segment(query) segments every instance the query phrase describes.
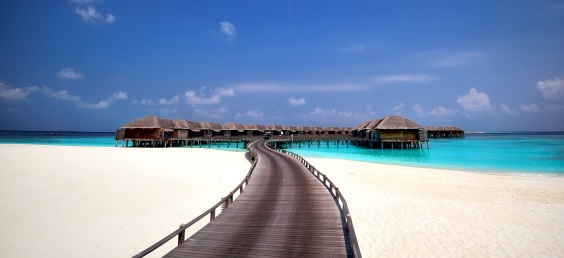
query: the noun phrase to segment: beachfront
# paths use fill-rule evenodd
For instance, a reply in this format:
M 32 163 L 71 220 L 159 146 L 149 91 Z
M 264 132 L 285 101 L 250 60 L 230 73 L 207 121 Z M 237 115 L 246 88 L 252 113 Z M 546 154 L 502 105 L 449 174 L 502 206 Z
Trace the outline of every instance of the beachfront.
M 0 255 L 8 257 L 50 256 L 55 257 L 128 257 L 140 251 L 210 207 L 242 180 L 250 166 L 243 153 L 209 149 L 169 148 L 161 149 L 140 149 L 19 145 L 0 145 L 0 154 L 5 168 L 0 175 L 0 228 L 3 232 L 0 243 Z M 337 184 L 349 203 L 362 252 L 365 257 L 430 256 L 536 256 L 564 257 L 564 222 L 560 219 L 564 213 L 564 177 L 542 177 L 508 176 L 386 165 L 330 159 L 308 158 L 319 170 L 326 174 Z M 31 237 L 39 240 L 32 249 L 28 247 Z

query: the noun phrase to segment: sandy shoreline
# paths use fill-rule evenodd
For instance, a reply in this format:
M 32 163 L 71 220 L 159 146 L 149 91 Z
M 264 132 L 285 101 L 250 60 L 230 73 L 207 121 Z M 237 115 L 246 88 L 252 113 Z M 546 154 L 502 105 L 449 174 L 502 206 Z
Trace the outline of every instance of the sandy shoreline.
M 130 257 L 169 233 L 180 224 L 195 217 L 215 203 L 242 180 L 250 166 L 243 153 L 201 148 L 174 148 L 158 149 L 124 148 L 71 147 L 28 145 L 0 145 L 0 155 L 3 169 L 0 175 L 0 257 Z M 424 168 L 408 167 L 332 159 L 306 158 L 316 167 L 331 178 L 341 190 L 349 203 L 363 255 L 367 257 L 413 257 L 508 256 L 563 257 L 564 251 L 564 177 L 532 177 L 512 175 L 506 176 Z M 197 173 L 205 169 L 206 173 Z

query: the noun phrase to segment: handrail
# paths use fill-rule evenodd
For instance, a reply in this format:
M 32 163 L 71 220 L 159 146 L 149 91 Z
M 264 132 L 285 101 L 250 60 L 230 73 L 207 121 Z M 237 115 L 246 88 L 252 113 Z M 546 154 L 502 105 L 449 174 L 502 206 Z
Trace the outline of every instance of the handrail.
M 272 148 L 268 143 L 267 146 L 273 150 L 286 154 L 295 158 L 299 161 L 320 181 L 327 187 L 330 193 L 336 197 L 337 203 L 342 210 L 346 220 L 349 234 L 349 240 L 350 240 L 353 253 L 353 257 L 361 258 L 362 257 L 359 246 L 354 227 L 351 215 L 346 201 L 339 189 L 326 175 L 322 173 L 313 166 L 306 160 L 302 157 L 292 152 L 280 149 L 276 149 Z M 339 203 L 339 199 L 340 200 L 342 204 Z M 328 181 L 329 185 L 326 185 Z
M 215 211 L 219 206 L 226 208 L 233 203 L 234 199 L 234 195 L 238 190 L 240 195 L 247 186 L 248 186 L 248 182 L 258 161 L 258 157 L 255 151 L 250 148 L 251 157 L 254 161 L 245 178 L 238 186 L 225 197 L 209 209 L 194 219 L 189 222 L 185 224 L 181 224 L 178 229 L 174 231 L 156 243 L 134 256 L 134 258 L 143 257 L 147 255 L 158 248 L 166 243 L 176 236 L 178 236 L 178 245 L 182 244 L 185 240 L 185 230 L 196 223 L 203 218 L 209 214 L 210 216 L 210 222 L 214 220 L 216 216 Z

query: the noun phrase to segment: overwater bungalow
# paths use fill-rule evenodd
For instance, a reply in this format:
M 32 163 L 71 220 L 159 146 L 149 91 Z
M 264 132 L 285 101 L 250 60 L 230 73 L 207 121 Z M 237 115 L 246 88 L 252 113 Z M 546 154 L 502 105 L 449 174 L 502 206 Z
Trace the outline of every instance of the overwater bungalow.
M 392 148 L 397 147 L 401 148 L 408 147 L 412 147 L 415 143 L 418 149 L 421 147 L 421 142 L 427 142 L 427 135 L 425 132 L 423 127 L 408 119 L 398 116 L 387 116 L 379 122 L 375 128 L 377 133 L 373 135 L 372 141 L 380 143 L 381 148 L 383 148 L 385 144 Z
M 202 140 L 215 142 L 235 140 L 232 138 L 245 136 L 242 140 L 247 141 L 249 137 L 262 137 L 267 133 L 280 139 L 294 135 L 305 136 L 297 139 L 304 141 L 315 140 L 319 141 L 340 140 L 346 140 L 347 144 L 353 141 L 359 145 L 383 148 L 420 148 L 423 142 L 428 142 L 428 137 L 464 137 L 464 131 L 457 127 L 443 127 L 435 128 L 427 127 L 428 131 L 410 120 L 399 116 L 389 116 L 382 119 L 378 118 L 364 122 L 354 127 L 337 127 L 329 126 L 324 128 L 317 126 L 281 126 L 271 124 L 267 126 L 253 124 L 246 126 L 232 122 L 221 125 L 213 122 L 197 122 L 180 119 L 174 121 L 167 119 L 163 119 L 152 116 L 145 116 L 122 127 L 116 133 L 116 146 L 120 140 L 127 142 L 132 141 L 134 146 L 186 146 L 190 141 L 190 147 L 194 141 L 198 142 Z
M 425 126 L 424 128 L 427 133 L 429 139 L 430 138 L 438 138 L 438 129 L 436 127 L 430 126 Z
M 353 128 L 351 127 L 341 127 L 340 130 L 341 130 L 341 134 L 345 135 L 349 135 L 351 132 Z
M 276 136 L 281 135 L 281 133 L 283 132 L 283 128 L 281 127 L 283 126 L 270 124 L 266 126 L 266 130 L 271 132 L 271 135 Z
M 198 131 L 199 133 L 199 124 L 196 122 L 189 121 L 184 119 L 178 119 L 173 122 L 173 130 L 172 139 L 177 140 L 184 140 L 190 137 L 193 137 L 194 131 Z
M 363 140 L 364 144 L 370 147 L 391 148 L 422 148 L 422 142 L 428 142 L 427 135 L 423 127 L 408 119 L 398 116 L 388 116 L 383 119 L 375 119 L 371 121 L 367 121 L 355 127 L 359 138 Z
M 341 131 L 340 130 L 338 127 L 331 126 L 323 128 L 323 134 L 330 135 L 334 135 Z
M 302 126 L 303 134 L 304 135 L 310 135 L 312 134 L 311 129 L 309 126 Z
M 361 123 L 354 127 L 351 131 L 352 136 L 355 137 L 363 138 L 366 137 L 366 129 L 367 125 L 372 121 L 370 119 L 369 121 L 365 121 Z
M 448 126 L 439 126 L 437 129 L 437 137 L 440 138 L 460 138 L 465 136 L 465 134 L 463 130 L 458 127 Z
M 444 126 L 434 127 L 430 126 L 426 126 L 425 129 L 429 138 L 460 138 L 465 136 L 465 131 L 458 127 Z
M 246 129 L 244 125 L 235 123 L 233 122 L 229 122 L 227 123 L 222 125 L 223 136 L 229 137 L 233 137 L 240 136 L 244 135 Z
M 312 136 L 313 135 L 318 135 L 323 134 L 323 127 L 317 126 L 311 126 L 310 128 Z
M 287 126 L 282 126 L 283 135 L 291 135 L 298 134 L 298 131 L 297 126 L 291 126 L 285 125 Z
M 222 136 L 221 132 L 222 128 L 220 124 L 211 122 L 204 121 L 206 122 L 199 122 L 200 128 L 200 129 L 203 133 L 203 136 L 209 138 L 211 137 Z
M 266 127 L 262 125 L 252 124 L 245 126 L 247 133 L 247 135 L 250 136 L 263 136 L 266 130 Z
M 168 141 L 172 138 L 174 125 L 172 120 L 159 118 L 152 116 L 144 116 L 121 127 L 121 133 L 123 136 L 122 141 L 125 141 L 125 145 L 127 146 L 129 141 L 132 141 L 134 147 L 145 146 L 150 146 L 154 147 L 156 146 L 167 145 Z

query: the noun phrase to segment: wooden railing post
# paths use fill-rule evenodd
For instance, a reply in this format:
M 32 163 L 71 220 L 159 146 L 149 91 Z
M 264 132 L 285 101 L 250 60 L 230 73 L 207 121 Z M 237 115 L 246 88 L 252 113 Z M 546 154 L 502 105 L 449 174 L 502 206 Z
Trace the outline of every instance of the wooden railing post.
M 181 231 L 178 236 L 178 245 L 180 245 L 184 243 L 185 237 L 185 229 Z M 178 227 L 181 229 L 183 229 L 185 225 L 186 224 L 182 224 Z
M 229 201 L 229 205 L 233 203 L 234 197 L 233 198 L 234 193 L 232 190 L 230 193 Z
M 339 203 L 340 193 L 339 189 L 337 188 L 339 187 L 335 187 L 335 192 L 337 203 Z
M 214 220 L 215 220 L 216 215 L 215 214 L 215 209 L 213 209 L 210 213 L 210 222 Z

